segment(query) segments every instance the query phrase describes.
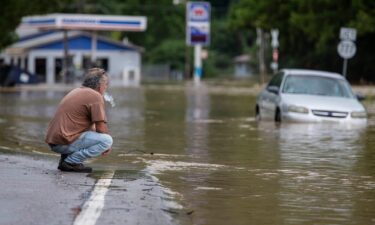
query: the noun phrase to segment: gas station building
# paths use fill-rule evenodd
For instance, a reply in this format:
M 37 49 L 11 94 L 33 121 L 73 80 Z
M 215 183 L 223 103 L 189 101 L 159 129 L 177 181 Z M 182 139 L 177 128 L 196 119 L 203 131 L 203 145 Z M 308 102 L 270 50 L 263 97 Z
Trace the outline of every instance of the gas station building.
M 49 14 L 51 15 L 24 17 L 21 24 L 17 30 L 20 37 L 18 41 L 5 49 L 0 55 L 0 59 L 7 64 L 13 64 L 32 73 L 37 75 L 40 82 L 50 84 L 60 83 L 64 81 L 75 80 L 83 75 L 83 71 L 91 66 L 93 61 L 98 66 L 104 68 L 109 74 L 111 81 L 111 85 L 139 85 L 141 73 L 141 58 L 142 48 L 134 45 L 127 41 L 116 41 L 103 36 L 98 35 L 96 31 L 144 31 L 146 28 L 146 17 L 113 16 L 74 14 Z M 62 71 L 70 70 L 69 77 L 63 77 Z M 69 64 L 65 63 L 69 60 Z

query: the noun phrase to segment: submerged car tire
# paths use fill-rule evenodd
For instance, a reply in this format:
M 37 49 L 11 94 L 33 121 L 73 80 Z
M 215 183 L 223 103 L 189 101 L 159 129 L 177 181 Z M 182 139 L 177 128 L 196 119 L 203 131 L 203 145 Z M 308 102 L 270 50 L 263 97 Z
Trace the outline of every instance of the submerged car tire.
M 281 112 L 279 108 L 276 109 L 275 118 L 275 122 L 281 122 L 282 121 Z
M 259 108 L 258 104 L 255 109 L 255 117 L 256 121 L 260 121 L 261 119 Z

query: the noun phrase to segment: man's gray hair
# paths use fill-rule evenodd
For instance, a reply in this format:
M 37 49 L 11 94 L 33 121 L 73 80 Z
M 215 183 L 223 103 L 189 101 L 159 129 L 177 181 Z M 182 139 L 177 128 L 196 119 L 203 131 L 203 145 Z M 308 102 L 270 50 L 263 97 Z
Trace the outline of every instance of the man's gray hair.
M 93 89 L 97 89 L 102 81 L 103 76 L 107 76 L 107 74 L 104 69 L 98 68 L 92 68 L 88 70 L 85 76 L 83 81 L 82 86 L 88 87 Z

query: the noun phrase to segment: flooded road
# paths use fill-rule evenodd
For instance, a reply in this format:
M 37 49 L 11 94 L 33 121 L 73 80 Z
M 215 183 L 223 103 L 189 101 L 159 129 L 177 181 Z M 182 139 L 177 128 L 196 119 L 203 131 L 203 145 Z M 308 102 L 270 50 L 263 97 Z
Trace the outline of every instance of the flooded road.
M 119 180 L 128 176 L 126 170 L 139 170 L 160 187 L 169 206 L 168 212 L 176 219 L 176 223 L 209 224 L 215 225 L 228 224 L 375 224 L 375 102 L 367 101 L 366 106 L 370 114 L 369 124 L 365 126 L 356 126 L 333 124 L 278 124 L 266 122 L 256 122 L 254 116 L 255 96 L 227 91 L 212 92 L 205 88 L 196 89 L 182 86 L 174 88 L 166 88 L 154 86 L 147 86 L 139 89 L 111 89 L 116 104 L 114 108 L 107 106 L 110 132 L 114 138 L 113 151 L 111 155 L 92 161 L 93 167 L 105 170 L 109 168 L 117 171 L 115 176 Z M 18 92 L 0 93 L 0 150 L 27 152 L 54 155 L 43 142 L 45 131 L 59 101 L 67 93 L 55 91 L 26 91 Z

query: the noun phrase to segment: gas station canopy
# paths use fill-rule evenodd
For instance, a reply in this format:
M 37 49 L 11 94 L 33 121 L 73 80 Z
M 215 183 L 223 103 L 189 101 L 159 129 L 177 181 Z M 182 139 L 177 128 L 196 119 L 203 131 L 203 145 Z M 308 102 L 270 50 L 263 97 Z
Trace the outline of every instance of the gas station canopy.
M 63 14 L 58 13 L 54 14 L 40 15 L 23 17 L 20 25 L 18 28 L 19 34 L 23 33 L 24 34 L 29 33 L 29 35 L 34 35 L 43 30 L 59 30 L 63 31 L 63 43 L 64 49 L 63 53 L 64 57 L 63 64 L 62 80 L 66 83 L 66 78 L 69 74 L 69 68 L 71 63 L 68 59 L 69 54 L 68 37 L 68 32 L 73 30 L 78 31 L 90 31 L 91 35 L 91 61 L 94 65 L 96 61 L 97 41 L 97 31 L 117 31 L 140 32 L 147 30 L 146 29 L 147 18 L 143 16 L 127 16 L 105 15 L 81 14 Z M 24 49 L 15 49 L 20 52 Z
M 117 16 L 81 14 L 47 14 L 49 15 L 33 16 L 23 17 L 21 24 L 21 27 L 25 26 L 30 28 L 32 27 L 42 29 L 80 30 L 99 30 L 122 31 L 146 31 L 146 17 L 140 16 Z

